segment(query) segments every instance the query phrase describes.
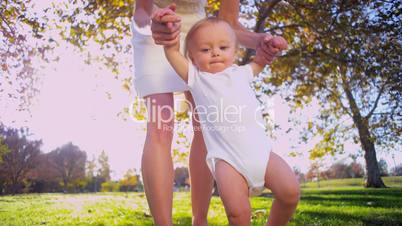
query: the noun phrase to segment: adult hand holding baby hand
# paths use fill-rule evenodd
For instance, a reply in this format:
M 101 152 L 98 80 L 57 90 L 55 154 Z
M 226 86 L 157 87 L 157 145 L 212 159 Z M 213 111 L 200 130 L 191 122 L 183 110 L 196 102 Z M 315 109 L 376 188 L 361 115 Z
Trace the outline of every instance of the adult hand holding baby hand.
M 278 54 L 282 51 L 287 49 L 288 47 L 287 41 L 282 37 L 281 36 L 277 36 L 265 35 L 267 36 L 263 37 L 257 47 L 256 52 L 255 62 L 261 65 L 271 64 L 272 62 Z
M 152 21 L 151 26 L 152 36 L 156 44 L 161 45 L 168 46 L 176 44 L 179 40 L 179 37 L 181 25 L 181 19 L 175 12 L 177 6 L 173 3 L 165 8 L 159 9 L 154 12 L 152 16 Z

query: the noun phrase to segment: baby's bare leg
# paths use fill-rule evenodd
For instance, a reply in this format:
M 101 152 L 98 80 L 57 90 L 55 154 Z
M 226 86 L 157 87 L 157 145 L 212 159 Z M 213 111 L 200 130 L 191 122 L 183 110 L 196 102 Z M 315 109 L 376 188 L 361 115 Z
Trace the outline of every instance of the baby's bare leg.
M 250 225 L 251 209 L 249 201 L 248 192 L 248 186 L 246 180 L 229 164 L 223 160 L 219 160 L 216 164 L 216 181 L 218 186 L 219 194 L 223 202 L 228 219 L 231 226 L 246 226 Z
M 294 173 L 285 161 L 279 156 L 275 153 L 271 152 L 269 159 L 268 166 L 266 170 L 265 179 L 265 186 L 271 190 L 274 195 L 274 199 L 270 213 L 270 215 L 266 226 L 279 226 L 286 225 L 296 208 L 300 195 L 299 184 Z

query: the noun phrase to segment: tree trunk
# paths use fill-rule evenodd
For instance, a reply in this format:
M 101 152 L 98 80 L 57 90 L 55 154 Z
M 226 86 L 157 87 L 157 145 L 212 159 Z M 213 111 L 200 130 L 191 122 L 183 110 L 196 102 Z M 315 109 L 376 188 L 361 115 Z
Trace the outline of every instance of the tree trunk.
M 366 163 L 367 179 L 365 185 L 365 187 L 383 188 L 386 187 L 382 180 L 381 176 L 380 175 L 380 171 L 378 166 L 378 162 L 376 157 L 376 153 L 374 144 L 370 139 L 370 137 L 360 135 L 360 131 L 359 133 L 361 142 L 363 148 L 365 152 L 364 156 Z
M 68 189 L 68 180 L 65 178 L 63 178 L 63 192 L 66 193 L 67 193 Z
M 352 93 L 351 92 L 347 82 L 344 76 L 342 76 L 342 81 L 343 87 L 349 103 L 352 114 L 352 116 L 354 123 L 357 128 L 362 148 L 365 152 L 364 157 L 366 162 L 367 180 L 364 187 L 382 188 L 386 187 L 381 178 L 377 160 L 376 155 L 375 146 L 370 135 L 368 121 L 366 118 L 362 117 L 359 110 Z

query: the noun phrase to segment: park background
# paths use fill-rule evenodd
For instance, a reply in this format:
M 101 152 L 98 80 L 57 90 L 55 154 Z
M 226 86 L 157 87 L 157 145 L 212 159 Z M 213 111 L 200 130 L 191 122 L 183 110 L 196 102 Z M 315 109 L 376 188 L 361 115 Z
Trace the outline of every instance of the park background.
M 140 172 L 140 162 L 145 133 L 145 111 L 132 86 L 133 70 L 130 24 L 134 1 L 111 0 L 12 1 L 1 1 L 0 88 L 0 195 L 0 221 L 7 225 L 56 224 L 55 218 L 65 217 L 71 219 L 60 224 L 111 224 L 152 225 L 142 191 Z M 256 94 L 266 108 L 267 133 L 275 151 L 287 161 L 298 175 L 303 189 L 302 201 L 291 224 L 306 225 L 316 221 L 318 225 L 382 225 L 399 225 L 401 218 L 402 169 L 401 48 L 401 4 L 397 1 L 241 1 L 241 22 L 251 30 L 284 36 L 291 47 L 257 78 L 253 83 Z M 175 164 L 175 202 L 187 203 L 183 207 L 175 206 L 174 215 L 177 224 L 188 225 L 191 218 L 188 192 L 189 186 L 187 162 L 191 133 L 187 114 L 181 110 L 182 103 L 177 100 L 178 112 L 174 146 L 172 151 Z M 268 190 L 262 197 L 253 198 L 253 224 L 260 225 L 268 215 L 268 207 L 272 198 Z M 226 224 L 221 204 L 216 196 L 211 206 L 211 222 L 217 225 Z M 253 51 L 242 49 L 239 53 L 239 63 L 248 62 Z M 208 14 L 215 14 L 220 5 L 217 1 L 209 1 Z M 36 214 L 58 203 L 62 203 L 44 218 Z M 9 196 L 22 193 L 53 193 L 57 194 Z M 331 206 L 346 206 L 342 211 Z M 64 195 L 56 193 L 91 193 Z

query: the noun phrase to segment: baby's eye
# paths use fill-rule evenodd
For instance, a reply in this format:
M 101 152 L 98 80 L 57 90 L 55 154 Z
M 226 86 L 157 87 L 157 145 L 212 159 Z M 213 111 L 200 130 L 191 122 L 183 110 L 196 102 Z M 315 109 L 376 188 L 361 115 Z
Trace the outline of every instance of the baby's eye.
M 221 50 L 225 50 L 229 48 L 228 46 L 221 46 L 220 48 Z
M 205 53 L 209 51 L 209 48 L 203 48 L 202 47 L 201 52 L 203 52 Z

